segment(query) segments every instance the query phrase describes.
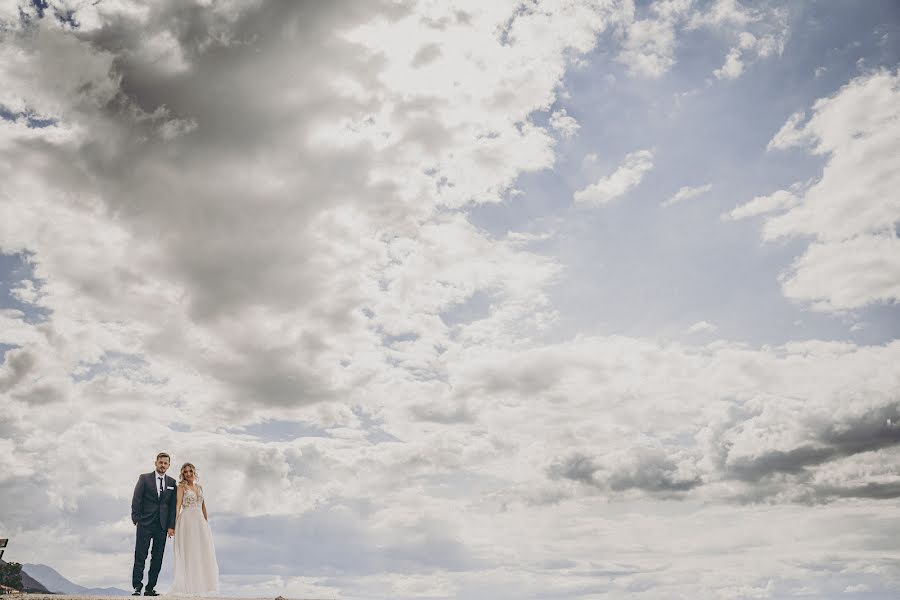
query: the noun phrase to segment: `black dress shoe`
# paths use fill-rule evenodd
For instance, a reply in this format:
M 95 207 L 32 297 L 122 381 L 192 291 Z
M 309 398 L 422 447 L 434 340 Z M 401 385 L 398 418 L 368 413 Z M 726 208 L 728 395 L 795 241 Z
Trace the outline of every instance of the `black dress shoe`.
M 141 590 L 136 588 L 132 594 L 132 596 L 140 596 L 141 594 Z
M 157 596 L 159 595 L 155 590 L 151 589 L 148 589 L 144 591 L 144 596 Z

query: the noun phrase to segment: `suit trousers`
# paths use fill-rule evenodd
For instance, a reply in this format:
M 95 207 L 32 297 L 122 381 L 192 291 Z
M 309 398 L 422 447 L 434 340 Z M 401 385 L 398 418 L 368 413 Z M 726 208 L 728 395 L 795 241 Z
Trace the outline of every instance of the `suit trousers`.
M 161 569 L 167 538 L 167 531 L 160 526 L 157 520 L 152 525 L 148 526 L 138 523 L 136 527 L 137 530 L 132 581 L 132 585 L 135 590 L 140 590 L 142 586 L 143 573 L 148 552 L 152 541 L 152 552 L 146 589 L 154 590 Z

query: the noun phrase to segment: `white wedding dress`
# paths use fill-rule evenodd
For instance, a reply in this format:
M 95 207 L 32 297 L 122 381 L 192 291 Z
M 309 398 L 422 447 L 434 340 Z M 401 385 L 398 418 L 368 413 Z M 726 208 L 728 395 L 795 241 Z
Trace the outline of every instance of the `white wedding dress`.
M 174 581 L 169 594 L 193 596 L 217 593 L 219 573 L 211 531 L 202 511 L 203 499 L 203 490 L 198 485 L 199 494 L 185 487 L 181 512 L 177 519 L 173 541 L 174 551 Z

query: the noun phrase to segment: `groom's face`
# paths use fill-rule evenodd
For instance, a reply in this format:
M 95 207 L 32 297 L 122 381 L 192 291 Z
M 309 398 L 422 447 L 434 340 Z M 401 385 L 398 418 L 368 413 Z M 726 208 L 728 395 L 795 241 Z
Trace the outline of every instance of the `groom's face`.
M 156 471 L 161 474 L 164 474 L 169 467 L 170 463 L 169 459 L 165 457 L 160 457 L 155 461 Z

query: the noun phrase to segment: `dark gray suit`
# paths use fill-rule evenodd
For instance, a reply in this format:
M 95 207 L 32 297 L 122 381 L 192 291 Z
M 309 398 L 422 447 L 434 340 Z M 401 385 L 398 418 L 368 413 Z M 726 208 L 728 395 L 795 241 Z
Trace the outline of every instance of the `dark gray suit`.
M 131 518 L 137 529 L 132 585 L 135 590 L 139 590 L 143 587 L 142 583 L 143 573 L 148 552 L 152 541 L 152 555 L 148 574 L 147 589 L 154 590 L 161 567 L 167 538 L 167 529 L 174 529 L 176 514 L 176 501 L 177 497 L 176 480 L 166 475 L 161 495 L 158 491 L 157 472 L 140 475 L 135 487 L 131 509 Z

